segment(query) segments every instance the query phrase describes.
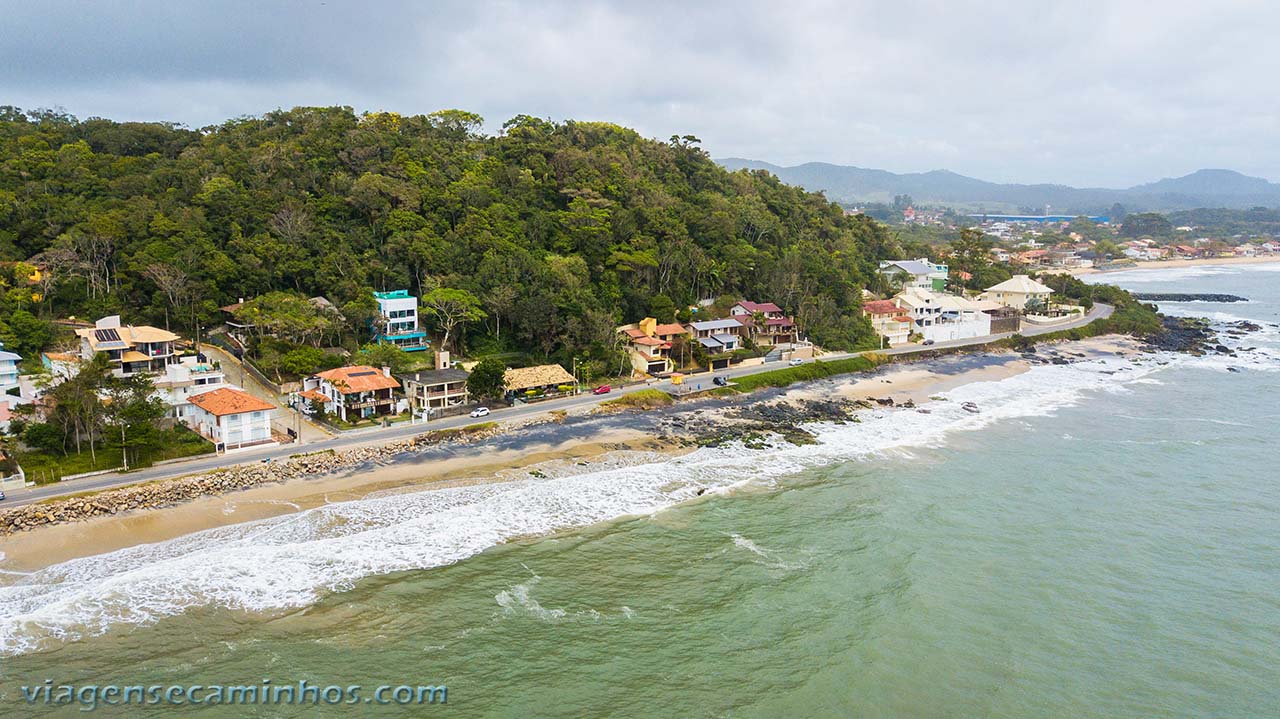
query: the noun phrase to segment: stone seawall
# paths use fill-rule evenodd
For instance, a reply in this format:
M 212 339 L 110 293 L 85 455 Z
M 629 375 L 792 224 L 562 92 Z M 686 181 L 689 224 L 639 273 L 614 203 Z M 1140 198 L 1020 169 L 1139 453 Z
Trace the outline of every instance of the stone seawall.
M 503 430 L 494 424 L 475 431 L 430 432 L 405 440 L 381 446 L 318 452 L 265 463 L 230 467 L 201 475 L 163 480 L 27 505 L 0 513 L 0 535 L 47 525 L 84 520 L 133 510 L 161 508 L 203 497 L 218 495 L 263 484 L 306 478 L 313 478 L 352 468 L 368 462 L 382 460 L 431 446 L 468 444 L 494 436 Z

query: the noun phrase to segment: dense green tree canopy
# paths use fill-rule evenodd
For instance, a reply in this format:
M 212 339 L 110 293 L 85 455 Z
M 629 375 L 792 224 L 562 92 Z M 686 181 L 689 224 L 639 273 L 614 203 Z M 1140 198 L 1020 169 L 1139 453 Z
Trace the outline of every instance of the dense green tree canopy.
M 371 290 L 406 288 L 425 298 L 445 287 L 463 300 L 460 320 L 454 304 L 425 317 L 433 331 L 497 337 L 516 348 L 558 358 L 604 356 L 612 325 L 647 315 L 660 294 L 678 308 L 722 293 L 774 302 L 798 316 L 817 342 L 843 348 L 865 340 L 868 328 L 856 319 L 861 289 L 874 274 L 875 262 L 897 248 L 885 231 L 865 216 L 848 216 L 822 196 L 787 186 L 765 172 L 725 172 L 688 136 L 660 143 L 613 124 L 513 117 L 498 135 L 482 135 L 480 117 L 454 109 L 420 116 L 355 112 L 345 107 L 304 107 L 233 120 L 197 131 L 160 123 L 127 123 L 0 109 L 0 260 L 39 260 L 43 301 L 7 297 L 5 312 L 26 308 L 41 317 L 124 312 L 132 322 L 171 323 L 177 332 L 217 321 L 218 306 L 279 291 L 296 298 L 324 295 L 340 307 L 352 344 L 369 328 Z M 276 308 L 291 324 L 306 312 L 295 299 Z M 291 327 L 312 343 L 322 329 Z

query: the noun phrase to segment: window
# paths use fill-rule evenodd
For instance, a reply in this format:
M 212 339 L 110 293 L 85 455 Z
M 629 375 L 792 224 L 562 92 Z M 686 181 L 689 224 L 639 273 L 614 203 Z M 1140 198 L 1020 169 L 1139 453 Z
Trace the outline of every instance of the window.
M 261 411 L 256 411 L 252 413 L 252 419 L 255 420 L 259 420 L 262 418 L 263 412 Z

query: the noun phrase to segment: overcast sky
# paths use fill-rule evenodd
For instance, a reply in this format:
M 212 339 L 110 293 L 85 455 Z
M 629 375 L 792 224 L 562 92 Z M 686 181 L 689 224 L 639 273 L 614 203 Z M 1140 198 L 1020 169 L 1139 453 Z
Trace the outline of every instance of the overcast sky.
M 987 2 L 905 1 L 673 3 L 646 2 L 552 3 L 300 0 L 126 2 L 107 0 L 77 3 L 0 0 L 0 102 L 26 108 L 61 107 L 80 117 L 175 121 L 196 127 L 284 106 L 331 104 L 415 114 L 456 107 L 481 113 L 492 130 L 514 115 L 615 121 L 656 138 L 694 133 L 714 157 L 740 156 L 789 165 L 816 160 L 903 172 L 944 168 L 994 181 L 1126 186 L 1207 167 L 1228 168 L 1280 182 L 1279 4 L 1267 2 Z

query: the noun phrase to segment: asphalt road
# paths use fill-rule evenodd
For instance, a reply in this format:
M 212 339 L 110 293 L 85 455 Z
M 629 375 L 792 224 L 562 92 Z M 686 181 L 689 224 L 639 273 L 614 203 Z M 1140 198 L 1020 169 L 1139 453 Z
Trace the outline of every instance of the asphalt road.
M 474 418 L 465 415 L 416 424 L 402 423 L 391 427 L 357 430 L 320 440 L 238 452 L 220 456 L 211 455 L 125 473 L 113 473 L 8 492 L 8 501 L 0 502 L 0 510 L 64 495 L 108 489 L 137 483 L 203 473 L 222 468 L 286 458 L 290 455 L 384 444 L 428 431 L 455 428 L 478 423 L 532 418 L 558 410 L 576 409 L 596 405 L 619 396 L 650 388 L 671 389 L 670 380 L 622 386 L 608 394 L 599 396 L 587 394 L 508 408 L 495 409 L 488 417 Z M 883 350 L 884 355 L 901 355 L 926 352 L 939 349 L 977 345 L 1009 337 L 1012 332 L 969 339 L 940 342 L 930 346 L 914 345 Z M 685 382 L 694 388 L 710 389 L 713 376 L 724 376 L 730 379 L 780 368 L 777 364 L 686 375 Z M 1050 327 L 1028 328 L 1021 332 L 1024 336 L 1034 336 L 1082 326 L 1111 315 L 1114 308 L 1098 303 L 1083 319 Z M 864 353 L 827 353 L 820 358 L 825 361 L 850 358 Z

